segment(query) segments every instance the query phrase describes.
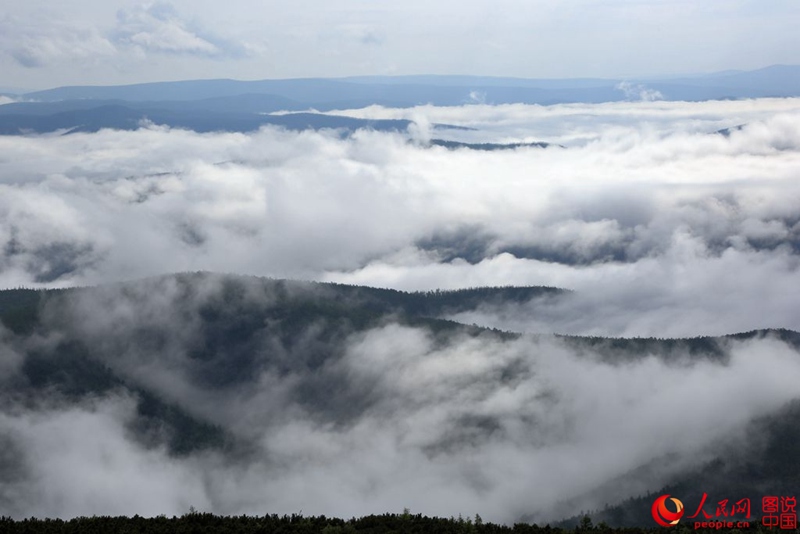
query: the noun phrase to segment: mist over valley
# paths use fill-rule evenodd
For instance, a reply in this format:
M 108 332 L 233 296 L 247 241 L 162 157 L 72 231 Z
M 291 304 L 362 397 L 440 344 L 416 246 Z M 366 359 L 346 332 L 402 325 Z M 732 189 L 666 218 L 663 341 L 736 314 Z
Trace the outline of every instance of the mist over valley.
M 747 521 L 751 531 L 795 524 L 790 504 L 800 485 L 800 189 L 800 14 L 794 2 L 656 2 L 640 0 L 537 2 L 294 2 L 277 6 L 243 0 L 222 3 L 78 1 L 66 4 L 11 0 L 0 16 L 0 532 L 255 532 L 528 534 L 546 530 L 634 532 L 644 528 L 700 529 L 701 521 Z M 780 497 L 782 516 L 766 516 L 764 497 Z

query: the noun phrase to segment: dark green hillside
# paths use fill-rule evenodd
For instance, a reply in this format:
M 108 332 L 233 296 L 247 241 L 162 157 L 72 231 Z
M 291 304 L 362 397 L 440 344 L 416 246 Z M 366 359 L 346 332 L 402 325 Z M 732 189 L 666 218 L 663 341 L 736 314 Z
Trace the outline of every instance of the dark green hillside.
M 153 518 L 131 517 L 83 517 L 70 520 L 28 519 L 17 521 L 7 518 L 0 517 L 0 532 L 11 534 L 36 534 L 41 533 L 56 534 L 100 532 L 107 533 L 126 532 L 149 533 L 207 533 L 256 534 L 274 533 L 287 534 L 395 534 L 401 533 L 416 534 L 430 533 L 451 534 L 523 534 L 543 532 L 554 533 L 575 531 L 526 524 L 500 525 L 471 519 L 439 518 L 407 514 L 387 514 L 345 520 L 326 516 L 306 517 L 299 515 L 285 516 L 269 515 L 262 517 L 243 516 L 225 517 L 202 513 L 191 513 L 178 517 L 157 517 Z M 642 532 L 642 529 L 610 529 L 604 528 L 585 531 L 627 533 Z
M 111 387 L 106 377 L 86 362 L 94 362 L 123 374 L 133 361 L 143 364 L 152 359 L 172 359 L 194 386 L 206 390 L 227 391 L 233 388 L 250 387 L 264 374 L 296 379 L 291 399 L 325 419 L 336 423 L 359 415 L 373 403 L 372 394 L 349 386 L 350 378 L 336 370 L 335 363 L 343 357 L 349 336 L 390 323 L 427 329 L 442 347 L 455 335 L 489 335 L 502 340 L 516 336 L 436 318 L 439 314 L 471 309 L 487 301 L 524 301 L 546 294 L 559 293 L 551 288 L 484 288 L 447 292 L 412 293 L 352 286 L 242 277 L 228 277 L 199 273 L 151 279 L 129 284 L 80 290 L 66 294 L 36 293 L 39 303 L 31 295 L 23 321 L 12 308 L 8 319 L 25 323 L 25 331 L 59 331 L 65 339 L 60 346 L 48 351 L 29 355 L 26 369 L 47 370 L 46 380 L 67 392 L 87 394 L 96 388 L 100 393 Z M 147 308 L 166 292 L 171 296 L 164 306 L 152 311 Z M 99 320 L 109 321 L 103 330 L 95 331 L 90 327 Z M 203 286 L 214 286 L 213 291 L 203 292 Z M 144 384 L 135 384 L 140 390 L 148 390 Z
M 350 334 L 381 326 L 388 321 L 429 330 L 444 345 L 452 335 L 490 335 L 506 339 L 512 335 L 439 319 L 438 315 L 474 308 L 487 301 L 525 301 L 542 295 L 559 294 L 554 288 L 492 288 L 412 293 L 363 287 L 241 277 L 224 277 L 197 272 L 105 287 L 62 290 L 36 290 L 20 289 L 0 291 L 0 321 L 8 330 L 7 339 L 24 358 L 17 373 L 6 378 L 3 395 L 32 404 L 48 398 L 55 402 L 77 403 L 111 394 L 129 393 L 137 399 L 137 418 L 129 424 L 134 435 L 145 445 L 166 445 L 173 454 L 185 454 L 201 448 L 237 445 L 212 421 L 205 421 L 166 399 L 130 373 L 125 359 L 164 358 L 174 349 L 174 339 L 183 332 L 192 331 L 182 344 L 181 367 L 195 387 L 221 391 L 251 384 L 262 373 L 299 377 L 293 400 L 332 422 L 355 417 L 372 403 L 368 394 L 347 387 L 347 378 L 322 369 L 342 357 L 345 342 Z M 172 291 L 168 306 L 155 311 L 144 311 L 166 291 Z M 86 331 L 92 323 L 108 318 L 108 333 Z M 134 316 L 113 314 L 123 305 L 142 312 Z M 198 293 L 204 284 L 215 284 L 218 289 L 203 297 Z M 36 341 L 58 332 L 58 343 L 42 343 Z
M 380 316 L 388 314 L 403 315 L 405 320 L 414 323 L 420 318 L 435 318 L 472 310 L 487 304 L 522 303 L 541 297 L 555 297 L 564 294 L 565 290 L 549 287 L 484 287 L 441 291 L 413 292 L 329 283 L 303 282 L 245 277 L 232 277 L 226 283 L 225 290 L 214 303 L 206 303 L 203 312 L 211 320 L 229 306 L 247 306 L 243 299 L 245 292 L 257 287 L 262 293 L 274 296 L 275 300 L 269 306 L 273 313 L 288 314 L 291 322 L 311 317 L 322 316 L 347 317 L 359 329 L 374 325 Z M 7 327 L 17 331 L 27 331 L 37 324 L 42 305 L 47 301 L 57 301 L 59 296 L 73 293 L 77 290 L 46 290 L 14 289 L 0 291 L 0 320 Z M 185 288 L 184 298 L 189 298 L 191 285 L 213 276 L 205 273 L 175 275 L 175 280 Z M 253 320 L 246 317 L 247 309 L 229 309 L 241 321 Z M 84 294 L 96 293 L 99 289 L 85 288 Z M 442 323 L 437 328 L 445 328 Z M 437 324 L 428 322 L 430 326 Z
M 471 288 L 453 291 L 408 292 L 356 286 L 201 273 L 186 273 L 106 286 L 53 291 L 17 290 L 0 291 L 0 351 L 14 355 L 0 380 L 0 405 L 5 411 L 84 407 L 112 398 L 129 399 L 133 407 L 124 428 L 138 444 L 176 456 L 221 452 L 226 459 L 240 460 L 258 447 L 258 440 L 227 406 L 243 410 L 264 429 L 280 428 L 279 422 L 298 413 L 325 429 L 347 429 L 387 408 L 385 387 L 404 372 L 395 351 L 414 350 L 413 357 L 420 359 L 465 342 L 472 347 L 509 347 L 521 335 L 462 324 L 441 318 L 486 306 L 527 303 L 534 307 L 562 297 L 566 291 L 544 287 Z M 655 496 L 668 492 L 695 504 L 704 490 L 713 498 L 759 498 L 763 494 L 795 492 L 800 486 L 800 400 L 779 413 L 753 422 L 749 434 L 760 437 L 745 452 L 733 444 L 721 444 L 715 458 L 695 473 L 676 475 L 666 488 L 648 488 L 651 493 L 590 513 L 595 523 L 628 526 L 650 525 L 649 506 Z M 650 355 L 687 366 L 702 358 L 726 366 L 733 342 L 770 337 L 800 349 L 800 333 L 787 330 L 763 330 L 725 336 L 684 339 L 617 339 L 564 336 L 550 338 L 575 353 L 622 365 Z M 480 446 L 491 433 L 504 431 L 494 418 L 460 412 L 449 422 L 441 440 L 426 444 L 423 453 L 433 456 L 452 450 L 455 442 L 464 447 Z M 512 389 L 537 370 L 520 365 L 529 356 L 525 353 L 458 387 L 491 390 L 500 382 Z M 75 523 L 4 523 L 8 529 L 53 529 L 111 531 L 121 519 L 97 518 Z M 386 518 L 374 526 L 367 518 L 347 523 L 315 523 L 302 531 L 414 531 Z M 187 527 L 187 518 L 124 524 L 128 528 L 156 530 Z M 265 525 L 248 518 L 238 531 L 259 527 L 289 532 L 298 527 L 279 521 Z M 424 528 L 459 533 L 465 523 L 430 520 Z M 0 460 L 0 475 L 23 454 L 10 446 Z M 239 520 L 201 516 L 219 529 Z M 471 524 L 469 532 L 500 532 L 501 527 Z M 604 488 L 597 488 L 584 502 L 603 502 Z M 561 518 L 579 512 L 581 507 L 565 503 Z M 352 362 L 354 347 L 363 349 L 363 360 Z M 581 513 L 564 524 L 571 528 L 583 518 Z M 622 476 L 634 481 L 641 474 L 637 471 Z M 654 466 L 641 465 L 642 473 Z
M 356 297 L 361 305 L 376 311 L 402 313 L 410 316 L 435 318 L 475 310 L 482 306 L 515 303 L 523 303 L 542 298 L 553 298 L 569 293 L 562 289 L 541 286 L 521 287 L 512 286 L 500 287 L 483 287 L 452 290 L 440 290 L 421 292 L 411 292 L 355 286 L 329 285 L 337 291 Z
M 52 133 L 63 129 L 68 133 L 93 133 L 103 129 L 134 130 L 141 128 L 144 122 L 200 132 L 251 132 L 266 126 L 274 126 L 296 131 L 330 129 L 352 132 L 359 129 L 369 129 L 381 131 L 404 132 L 411 122 L 406 120 L 369 120 L 316 113 L 294 113 L 282 115 L 265 115 L 258 113 L 232 113 L 215 111 L 151 108 L 147 109 L 135 108 L 115 103 L 85 109 L 80 102 L 77 108 L 50 114 L 36 113 L 0 114 L 0 135 L 18 135 Z
M 451 150 L 460 149 L 466 149 L 484 151 L 511 150 L 519 148 L 547 148 L 551 144 L 544 142 L 522 143 L 468 143 L 449 140 L 437 139 L 432 139 L 429 145 L 443 147 Z
M 97 359 L 92 357 L 89 350 L 82 344 L 74 341 L 67 341 L 48 348 L 41 347 L 28 350 L 18 376 L 12 376 L 4 385 L 4 394 L 23 401 L 27 406 L 35 406 L 43 402 L 65 404 L 78 403 L 112 394 L 130 394 L 136 399 L 136 418 L 128 424 L 132 434 L 141 443 L 147 446 L 165 445 L 170 452 L 180 456 L 194 451 L 212 447 L 217 448 L 230 445 L 229 439 L 219 427 L 191 416 L 178 406 L 160 398 L 140 385 L 126 381 Z
M 526 534 L 607 533 L 630 534 L 646 532 L 670 532 L 675 533 L 696 531 L 686 524 L 681 524 L 671 529 L 631 527 L 613 528 L 604 523 L 594 524 L 587 516 L 575 527 L 554 527 L 523 523 L 506 525 L 484 522 L 477 514 L 474 518 L 438 518 L 409 513 L 374 515 L 346 520 L 332 517 L 320 516 L 305 517 L 299 514 L 289 516 L 267 515 L 262 517 L 252 516 L 218 516 L 206 513 L 191 512 L 182 516 L 169 518 L 162 516 L 151 518 L 135 517 L 81 517 L 70 520 L 30 519 L 16 521 L 0 517 L 0 532 L 11 534 L 61 534 L 134 532 L 146 534 L 172 533 L 215 534 L 227 533 L 234 534 L 397 534 Z M 774 532 L 754 521 L 746 532 Z M 798 533 L 798 529 L 784 529 L 777 532 Z M 723 530 L 702 529 L 698 532 L 727 532 Z
M 686 363 L 700 359 L 727 360 L 727 348 L 731 341 L 742 341 L 770 337 L 781 340 L 796 349 L 800 349 L 800 333 L 785 329 L 767 329 L 740 333 L 717 337 L 704 336 L 691 338 L 675 339 L 649 338 L 614 338 L 579 336 L 558 336 L 570 346 L 580 351 L 600 355 L 605 361 L 621 363 L 633 361 L 650 355 L 676 362 Z
M 38 322 L 41 302 L 47 297 L 53 297 L 62 291 L 59 290 L 9 289 L 0 291 L 0 322 L 7 328 L 18 333 L 29 333 Z

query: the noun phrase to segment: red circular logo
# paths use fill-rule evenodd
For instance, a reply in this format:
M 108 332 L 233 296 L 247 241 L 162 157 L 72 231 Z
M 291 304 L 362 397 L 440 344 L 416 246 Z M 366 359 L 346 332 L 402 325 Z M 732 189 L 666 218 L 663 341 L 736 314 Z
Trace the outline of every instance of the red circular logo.
M 676 498 L 672 498 L 668 495 L 663 495 L 656 499 L 652 506 L 652 515 L 654 519 L 660 526 L 667 527 L 671 527 L 677 525 L 684 513 L 684 507 L 681 501 Z M 675 512 L 669 510 L 666 505 L 667 498 L 669 499 L 675 504 L 676 508 Z

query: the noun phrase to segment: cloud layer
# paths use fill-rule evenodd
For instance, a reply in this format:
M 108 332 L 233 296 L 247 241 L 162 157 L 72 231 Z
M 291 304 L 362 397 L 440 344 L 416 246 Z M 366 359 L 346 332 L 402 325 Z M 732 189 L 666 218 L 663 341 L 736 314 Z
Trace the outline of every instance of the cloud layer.
M 131 132 L 0 138 L 1 152 L 16 155 L 0 162 L 0 283 L 3 287 L 84 285 L 186 270 L 202 270 L 329 280 L 412 289 L 517 284 L 551 285 L 577 290 L 576 304 L 538 310 L 534 315 L 510 311 L 498 322 L 518 330 L 615 335 L 682 335 L 720 334 L 763 327 L 800 328 L 795 282 L 800 248 L 798 103 L 797 99 L 696 103 L 655 102 L 553 106 L 473 106 L 403 110 L 374 108 L 349 114 L 373 117 L 416 117 L 421 125 L 446 122 L 468 126 L 475 130 L 437 130 L 426 134 L 472 141 L 513 142 L 550 141 L 563 146 L 488 152 L 427 147 L 402 135 L 362 131 L 344 140 L 333 132 L 290 133 L 268 128 L 253 134 L 199 134 L 150 126 Z M 715 131 L 741 125 L 724 136 Z
M 445 516 L 478 513 L 490 521 L 513 522 L 524 516 L 543 522 L 653 490 L 728 449 L 758 451 L 745 432 L 752 419 L 771 414 L 797 396 L 800 355 L 784 343 L 768 337 L 720 344 L 726 358 L 668 359 L 644 353 L 626 362 L 611 362 L 554 337 L 526 337 L 503 341 L 492 335 L 439 334 L 390 322 L 363 331 L 336 330 L 342 335 L 335 343 L 323 336 L 325 324 L 316 323 L 288 338 L 283 326 L 266 322 L 233 342 L 198 355 L 198 344 L 210 334 L 209 309 L 221 310 L 218 321 L 248 309 L 250 319 L 277 302 L 277 292 L 255 281 L 230 282 L 210 275 L 186 284 L 167 277 L 76 294 L 44 317 L 51 338 L 84 342 L 91 355 L 130 385 L 140 386 L 204 421 L 216 424 L 243 446 L 173 456 L 162 445 L 143 443 L 131 429 L 136 415 L 133 395 L 120 390 L 69 404 L 51 393 L 23 403 L 4 393 L 0 436 L 7 444 L 1 457 L 0 507 L 16 517 L 109 514 L 182 514 L 190 507 L 223 514 L 304 513 L 346 517 L 411 508 L 416 513 Z M 233 373 L 230 362 L 248 359 L 247 373 Z M 30 337 L 12 349 L 30 348 L 48 341 Z M 12 361 L 2 379 L 13 383 L 18 377 Z M 209 382 L 210 377 L 234 374 L 233 381 Z M 326 290 L 290 288 L 298 296 Z M 15 341 L 6 337 L 2 346 L 8 354 Z M 322 346 L 326 357 L 319 361 L 314 348 Z
M 21 66 L 29 68 L 37 68 L 62 61 L 82 60 L 90 63 L 116 54 L 117 50 L 113 44 L 95 28 L 84 24 L 59 21 L 44 22 L 38 21 L 29 23 L 9 17 L 4 17 L 0 22 L 1 31 L 0 46 L 6 52 Z
M 140 54 L 155 53 L 162 53 L 180 55 L 191 55 L 212 58 L 223 58 L 240 57 L 246 55 L 246 49 L 242 45 L 216 36 L 183 19 L 171 4 L 162 2 L 146 5 L 140 5 L 128 10 L 123 9 L 118 12 L 116 28 L 112 32 L 112 39 L 121 47 L 131 47 Z
M 147 124 L 135 132 L 0 137 L 0 247 L 0 286 L 60 287 L 114 282 L 178 271 L 201 270 L 324 280 L 410 289 L 536 284 L 574 289 L 568 296 L 479 308 L 454 319 L 528 332 L 667 337 L 718 334 L 768 327 L 800 328 L 798 269 L 800 261 L 800 100 L 775 100 L 694 103 L 632 102 L 598 105 L 367 109 L 347 114 L 418 120 L 409 135 L 360 131 L 346 138 L 335 132 L 288 132 L 269 128 L 250 134 L 200 134 Z M 724 442 L 741 451 L 759 444 L 746 439 L 748 423 L 779 409 L 797 396 L 800 362 L 796 351 L 771 337 L 722 344 L 725 359 L 667 359 L 648 354 L 617 364 L 556 337 L 530 335 L 504 342 L 491 335 L 436 337 L 426 330 L 389 321 L 362 331 L 317 321 L 287 336 L 284 322 L 259 319 L 254 335 L 217 347 L 205 331 L 209 303 L 225 302 L 226 284 L 212 275 L 186 290 L 167 277 L 89 292 L 44 316 L 49 334 L 22 339 L 0 333 L 0 379 L 15 383 L 31 350 L 77 340 L 118 376 L 231 435 L 239 448 L 174 455 L 164 443 L 136 438 L 136 392 L 119 386 L 97 398 L 69 402 L 52 395 L 24 402 L 10 394 L 2 397 L 0 503 L 12 515 L 183 514 L 190 506 L 219 513 L 303 513 L 345 516 L 403 510 L 439 515 L 480 514 L 487 519 L 510 522 L 524 515 L 545 522 L 585 509 L 653 490 L 713 456 Z M 426 146 L 428 135 L 470 142 L 552 142 L 549 147 L 489 152 Z M 277 298 L 253 282 L 229 314 L 240 319 Z M 459 124 L 473 130 L 437 130 L 437 123 Z
M 145 3 L 118 10 L 116 23 L 112 28 L 93 25 L 69 17 L 61 18 L 43 16 L 31 19 L 8 16 L 0 18 L 0 51 L 6 52 L 20 65 L 27 68 L 52 68 L 60 63 L 80 62 L 83 70 L 96 67 L 112 59 L 116 62 L 140 61 L 152 56 L 165 55 L 214 59 L 229 59 L 246 57 L 250 52 L 246 45 L 217 35 L 183 16 L 169 3 L 165 2 Z

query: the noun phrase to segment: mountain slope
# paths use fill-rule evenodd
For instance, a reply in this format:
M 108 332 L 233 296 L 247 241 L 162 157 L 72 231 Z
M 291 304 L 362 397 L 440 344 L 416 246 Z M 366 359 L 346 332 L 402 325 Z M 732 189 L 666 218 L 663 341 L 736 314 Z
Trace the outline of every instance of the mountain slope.
M 758 331 L 722 337 L 679 340 L 525 336 L 456 323 L 441 318 L 487 306 L 524 303 L 544 307 L 568 293 L 552 287 L 504 287 L 415 293 L 355 286 L 197 273 L 161 277 L 107 286 L 50 291 L 0 290 L 0 365 L 0 438 L 10 442 L 0 469 L 7 478 L 0 486 L 0 508 L 27 511 L 14 496 L 48 473 L 37 472 L 26 451 L 19 421 L 40 421 L 80 412 L 89 418 L 111 417 L 124 431 L 126 446 L 165 456 L 163 462 L 188 462 L 192 469 L 210 469 L 222 478 L 254 469 L 268 480 L 300 468 L 309 458 L 294 459 L 296 447 L 313 446 L 315 433 L 366 456 L 399 438 L 397 455 L 426 459 L 428 468 L 475 457 L 490 463 L 501 460 L 505 449 L 535 457 L 576 447 L 585 439 L 601 457 L 626 446 L 625 426 L 594 443 L 594 434 L 617 423 L 618 410 L 638 418 L 626 391 L 649 387 L 617 377 L 644 376 L 657 382 L 667 377 L 725 379 L 725 373 L 768 351 L 781 351 L 797 362 L 800 334 L 788 330 Z M 740 423 L 700 447 L 657 449 L 658 440 L 632 456 L 612 477 L 591 478 L 560 503 L 544 510 L 535 498 L 514 508 L 515 516 L 542 523 L 583 510 L 615 505 L 593 516 L 614 525 L 651 525 L 647 492 L 669 491 L 692 503 L 697 490 L 721 497 L 787 490 L 800 482 L 796 441 L 800 426 L 800 413 L 795 402 L 754 418 L 742 414 L 741 421 L 758 439 L 741 448 Z M 487 466 L 487 471 L 469 471 L 467 480 L 481 491 L 508 479 Z M 610 418 L 592 432 L 593 419 L 577 419 L 576 402 L 595 414 L 595 406 L 611 405 Z M 571 459 L 592 473 L 592 455 L 584 452 Z M 622 398 L 592 397 L 596 383 L 613 382 L 603 395 Z M 368 461 L 355 478 L 379 476 Z M 28 471 L 12 475 L 10 465 L 24 465 Z M 579 480 L 581 471 L 561 467 Z M 215 499 L 232 499 L 226 489 Z

